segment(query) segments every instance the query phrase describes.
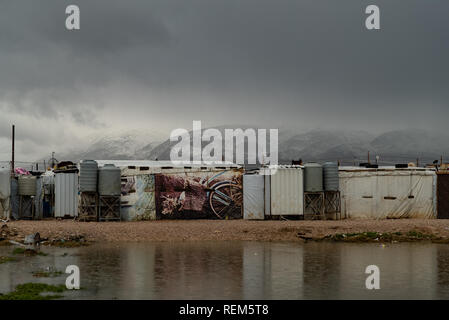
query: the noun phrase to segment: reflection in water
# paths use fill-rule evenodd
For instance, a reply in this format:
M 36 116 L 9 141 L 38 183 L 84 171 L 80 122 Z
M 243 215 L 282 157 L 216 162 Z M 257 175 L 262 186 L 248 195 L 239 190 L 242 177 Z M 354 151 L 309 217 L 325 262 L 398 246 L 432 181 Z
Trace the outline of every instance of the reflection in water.
M 50 267 L 63 272 L 67 265 L 74 264 L 80 266 L 82 290 L 65 293 L 67 299 L 400 299 L 434 299 L 449 298 L 449 246 L 433 244 L 394 244 L 384 246 L 380 244 L 293 243 L 251 242 L 185 242 L 153 243 L 98 244 L 85 248 L 64 249 L 58 248 L 42 248 L 49 256 L 21 257 L 17 261 L 0 264 L 0 293 L 12 291 L 17 284 L 28 282 L 41 282 L 59 284 L 65 283 L 65 275 L 53 278 L 33 278 L 32 272 Z M 379 266 L 381 274 L 380 290 L 366 290 L 365 285 L 365 267 L 371 264 Z M 12 247 L 0 247 L 0 256 L 10 255 Z

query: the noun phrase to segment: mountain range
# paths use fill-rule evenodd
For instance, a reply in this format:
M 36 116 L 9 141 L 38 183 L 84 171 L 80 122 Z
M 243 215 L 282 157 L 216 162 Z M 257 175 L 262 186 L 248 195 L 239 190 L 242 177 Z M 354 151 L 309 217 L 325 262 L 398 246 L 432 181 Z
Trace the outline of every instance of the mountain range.
M 391 131 L 380 134 L 374 134 L 363 131 L 337 130 L 314 130 L 295 134 L 295 130 L 279 130 L 278 152 L 279 156 L 279 163 L 289 163 L 293 160 L 314 161 L 322 162 L 327 161 L 338 161 L 342 164 L 350 165 L 361 162 L 366 162 L 369 154 L 371 162 L 375 161 L 377 155 L 380 164 L 389 165 L 387 164 L 414 162 L 419 158 L 420 164 L 430 163 L 434 160 L 449 156 L 448 136 L 423 130 L 401 130 Z M 110 160 L 170 160 L 170 151 L 175 143 L 166 138 L 167 136 L 160 133 L 135 130 L 95 137 L 90 140 L 88 144 L 70 152 L 60 155 L 65 159 L 76 161 L 83 159 Z M 223 126 L 216 128 L 224 135 L 224 128 L 236 129 L 236 126 Z M 246 129 L 243 125 L 238 128 Z M 203 141 L 203 146 L 208 143 Z M 269 142 L 266 149 L 269 150 Z M 248 156 L 247 151 L 244 156 Z

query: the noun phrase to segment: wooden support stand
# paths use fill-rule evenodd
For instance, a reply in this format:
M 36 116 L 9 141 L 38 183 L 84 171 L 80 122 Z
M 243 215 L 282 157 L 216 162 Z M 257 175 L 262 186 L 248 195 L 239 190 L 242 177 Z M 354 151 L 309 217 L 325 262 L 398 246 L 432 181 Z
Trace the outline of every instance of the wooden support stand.
M 35 209 L 34 196 L 30 196 L 20 195 L 19 198 L 19 209 L 18 216 L 19 214 L 19 219 L 32 220 L 34 219 L 35 213 Z
M 325 214 L 328 215 L 335 215 L 335 219 L 340 220 L 341 220 L 341 198 L 340 191 L 325 191 L 324 195 L 325 201 Z
M 98 211 L 99 203 L 98 194 L 94 192 L 82 192 L 79 199 L 78 214 L 78 219 L 81 221 L 98 221 Z
M 119 196 L 99 196 L 99 221 L 121 221 L 120 205 L 120 201 L 121 197 Z
M 325 199 L 324 192 L 304 192 L 304 220 L 314 220 L 319 219 L 324 220 L 326 219 L 325 214 Z

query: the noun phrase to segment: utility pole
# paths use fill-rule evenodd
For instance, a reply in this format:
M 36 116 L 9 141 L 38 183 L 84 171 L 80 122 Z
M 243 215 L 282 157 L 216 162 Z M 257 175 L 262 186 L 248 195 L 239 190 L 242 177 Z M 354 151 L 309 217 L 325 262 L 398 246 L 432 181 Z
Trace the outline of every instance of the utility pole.
M 370 163 L 370 151 L 368 151 L 367 157 L 367 161 L 369 165 Z
M 15 166 L 15 126 L 13 123 L 12 128 L 12 152 L 11 169 L 11 175 L 14 176 L 15 170 L 14 172 Z

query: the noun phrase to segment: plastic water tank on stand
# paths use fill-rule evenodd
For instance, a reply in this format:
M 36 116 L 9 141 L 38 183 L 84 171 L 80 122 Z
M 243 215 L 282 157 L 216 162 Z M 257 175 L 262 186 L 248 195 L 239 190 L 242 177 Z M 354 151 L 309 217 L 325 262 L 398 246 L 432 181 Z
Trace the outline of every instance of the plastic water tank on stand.
M 316 163 L 308 163 L 304 165 L 304 191 L 307 192 L 322 192 L 323 190 L 323 168 L 320 164 Z
M 99 168 L 98 173 L 98 191 L 100 196 L 121 196 L 121 169 L 112 164 L 107 164 L 103 167 Z
M 323 166 L 323 174 L 324 190 L 327 191 L 338 191 L 339 189 L 339 179 L 338 168 L 338 164 L 334 162 L 325 162 Z
M 18 194 L 22 196 L 35 196 L 36 194 L 36 177 L 34 176 L 27 175 L 23 175 L 18 177 Z
M 84 160 L 80 162 L 79 185 L 79 192 L 97 192 L 98 172 L 98 165 L 96 161 L 92 160 Z

